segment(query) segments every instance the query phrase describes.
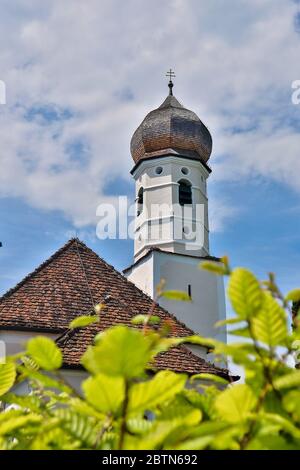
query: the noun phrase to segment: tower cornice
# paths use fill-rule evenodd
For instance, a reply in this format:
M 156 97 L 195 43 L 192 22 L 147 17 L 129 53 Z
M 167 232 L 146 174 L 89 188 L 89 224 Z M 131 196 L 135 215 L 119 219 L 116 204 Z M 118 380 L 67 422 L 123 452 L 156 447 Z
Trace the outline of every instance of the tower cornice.
M 203 162 L 197 158 L 180 154 L 170 152 L 165 155 L 155 155 L 144 158 L 136 163 L 130 172 L 133 175 L 139 176 L 137 171 L 143 163 L 143 168 L 149 168 L 156 165 L 161 162 L 162 163 L 170 162 L 177 163 L 182 159 L 184 165 L 184 160 L 188 160 L 192 162 L 195 162 L 195 166 L 199 167 L 199 163 L 206 172 L 208 177 L 212 171 L 210 167 L 204 162 Z M 139 171 L 142 172 L 142 170 Z

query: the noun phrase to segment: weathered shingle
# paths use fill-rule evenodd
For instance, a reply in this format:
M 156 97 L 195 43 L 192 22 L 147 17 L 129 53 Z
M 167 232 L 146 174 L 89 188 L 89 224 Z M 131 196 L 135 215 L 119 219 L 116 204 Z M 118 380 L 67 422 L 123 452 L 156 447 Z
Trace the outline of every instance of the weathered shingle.
M 212 147 L 212 140 L 210 132 L 195 113 L 183 107 L 173 95 L 169 95 L 159 107 L 148 114 L 134 133 L 131 142 L 131 152 L 134 162 L 137 164 L 142 160 L 175 153 L 181 156 L 199 160 L 206 164 L 211 155 Z

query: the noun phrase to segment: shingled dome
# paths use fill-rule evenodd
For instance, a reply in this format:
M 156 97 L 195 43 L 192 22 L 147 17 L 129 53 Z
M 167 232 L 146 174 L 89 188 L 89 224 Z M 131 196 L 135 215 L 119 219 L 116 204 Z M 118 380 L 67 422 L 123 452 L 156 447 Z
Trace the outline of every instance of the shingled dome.
M 131 154 L 136 164 L 141 160 L 166 155 L 178 155 L 199 160 L 206 164 L 211 154 L 212 148 L 212 140 L 210 132 L 195 113 L 183 107 L 171 93 L 165 100 L 160 107 L 150 112 L 145 118 L 133 135 L 131 142 Z

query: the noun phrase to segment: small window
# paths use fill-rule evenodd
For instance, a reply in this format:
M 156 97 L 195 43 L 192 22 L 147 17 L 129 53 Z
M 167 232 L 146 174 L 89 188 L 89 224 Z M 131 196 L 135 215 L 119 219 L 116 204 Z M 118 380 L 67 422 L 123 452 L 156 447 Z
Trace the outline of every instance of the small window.
M 155 169 L 155 173 L 158 175 L 159 175 L 163 172 L 163 168 L 162 167 L 158 167 Z
M 137 200 L 137 216 L 138 216 L 142 213 L 143 209 L 144 195 L 143 197 L 144 189 L 141 187 L 139 190 Z
M 181 170 L 182 174 L 187 175 L 189 172 L 188 168 L 185 167 L 181 168 Z
M 192 204 L 192 190 L 191 183 L 187 181 L 183 180 L 179 181 L 179 204 L 182 205 L 188 205 Z
M 191 300 L 192 297 L 191 284 L 188 284 L 188 295 L 190 298 Z

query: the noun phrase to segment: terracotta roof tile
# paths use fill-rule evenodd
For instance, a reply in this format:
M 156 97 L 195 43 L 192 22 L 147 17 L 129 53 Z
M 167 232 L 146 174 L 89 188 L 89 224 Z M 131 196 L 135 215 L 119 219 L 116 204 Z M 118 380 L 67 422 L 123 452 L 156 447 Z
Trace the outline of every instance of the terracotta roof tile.
M 32 273 L 27 276 L 16 286 L 0 298 L 0 329 L 7 329 L 40 331 L 67 334 L 63 343 L 64 359 L 66 367 L 78 367 L 80 358 L 88 344 L 92 344 L 93 338 L 96 332 L 117 324 L 131 325 L 131 317 L 141 313 L 147 313 L 152 304 L 152 299 L 145 294 L 83 243 L 76 239 L 72 239 Z M 228 375 L 227 371 L 215 367 L 192 353 L 184 347 L 179 347 L 158 356 L 156 363 L 157 369 L 169 369 L 181 372 L 198 373 L 203 371 L 221 375 Z M 104 301 L 105 307 L 101 315 L 101 321 L 99 325 L 79 330 L 68 336 L 68 324 L 77 316 L 90 313 L 94 305 Z M 190 329 L 161 307 L 157 303 L 153 313 L 172 322 L 172 335 L 181 337 L 195 334 Z

